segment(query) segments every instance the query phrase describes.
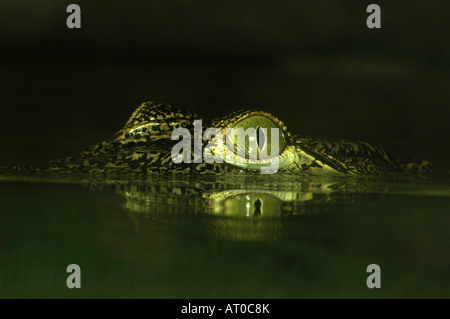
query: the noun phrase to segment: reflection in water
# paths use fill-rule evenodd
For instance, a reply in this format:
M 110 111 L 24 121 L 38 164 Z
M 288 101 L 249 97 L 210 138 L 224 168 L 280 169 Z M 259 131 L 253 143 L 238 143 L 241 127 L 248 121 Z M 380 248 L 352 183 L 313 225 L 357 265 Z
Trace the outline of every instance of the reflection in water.
M 112 180 L 84 181 L 93 191 L 79 189 L 79 182 L 49 183 L 1 182 L 0 214 L 3 243 L 0 257 L 3 282 L 0 291 L 7 297 L 27 296 L 34 297 L 74 297 L 73 292 L 65 288 L 67 264 L 78 263 L 84 270 L 84 280 L 90 288 L 77 291 L 80 297 L 130 298 L 247 297 L 275 298 L 330 297 L 373 297 L 373 292 L 366 289 L 364 276 L 367 265 L 375 263 L 388 269 L 390 289 L 379 289 L 380 297 L 448 297 L 448 282 L 441 278 L 448 268 L 449 184 L 434 181 L 400 182 L 357 182 L 349 180 L 269 180 L 237 177 L 232 180 L 219 179 L 205 180 L 155 180 L 141 181 Z
M 89 185 L 95 190 L 104 190 L 111 187 L 125 198 L 124 206 L 139 233 L 145 232 L 150 223 L 157 223 L 168 226 L 179 221 L 179 216 L 189 214 L 199 217 L 206 226 L 207 232 L 217 238 L 244 241 L 267 241 L 276 240 L 281 235 L 282 223 L 289 222 L 289 216 L 325 212 L 330 204 L 381 200 L 385 190 L 367 182 L 363 183 L 350 180 L 330 181 L 317 180 L 297 181 L 285 180 L 281 183 L 265 179 L 254 178 L 238 180 L 179 180 L 151 181 L 126 183 L 116 182 L 114 186 L 98 185 Z

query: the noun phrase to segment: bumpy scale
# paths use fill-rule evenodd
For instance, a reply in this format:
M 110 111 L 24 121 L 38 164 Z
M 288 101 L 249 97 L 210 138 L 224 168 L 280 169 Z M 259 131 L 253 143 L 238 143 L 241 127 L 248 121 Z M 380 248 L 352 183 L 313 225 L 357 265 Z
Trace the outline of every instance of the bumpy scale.
M 71 174 L 136 175 L 144 177 L 151 174 L 218 174 L 238 172 L 259 173 L 261 165 L 268 165 L 260 161 L 251 164 L 245 157 L 238 163 L 229 162 L 217 163 L 174 163 L 171 156 L 172 148 L 177 141 L 171 141 L 172 130 L 183 127 L 192 131 L 194 119 L 200 119 L 196 114 L 170 105 L 147 102 L 140 105 L 134 112 L 123 128 L 117 132 L 111 141 L 103 142 L 76 156 L 49 162 L 46 166 L 39 168 L 26 168 L 22 166 L 15 166 L 16 171 Z M 260 128 L 279 128 L 278 173 L 294 174 L 298 173 L 372 176 L 395 173 L 410 172 L 416 173 L 430 170 L 431 164 L 426 161 L 401 161 L 393 159 L 382 147 L 362 142 L 327 142 L 316 139 L 292 135 L 282 121 L 267 112 L 259 111 L 240 111 L 212 121 L 212 126 L 222 131 L 225 137 L 227 128 L 255 128 L 256 132 Z M 203 147 L 214 145 L 214 137 L 209 141 L 203 141 Z M 271 139 L 267 138 L 260 143 L 269 144 Z M 243 152 L 248 155 L 247 149 Z

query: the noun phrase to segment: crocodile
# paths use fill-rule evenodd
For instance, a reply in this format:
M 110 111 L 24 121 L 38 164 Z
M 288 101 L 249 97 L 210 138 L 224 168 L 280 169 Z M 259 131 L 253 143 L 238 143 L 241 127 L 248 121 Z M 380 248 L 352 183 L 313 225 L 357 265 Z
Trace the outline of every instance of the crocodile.
M 197 114 L 174 106 L 153 102 L 144 102 L 136 109 L 124 126 L 108 141 L 102 142 L 76 156 L 51 161 L 40 167 L 17 165 L 7 171 L 14 180 L 17 175 L 29 176 L 62 177 L 64 181 L 72 179 L 95 191 L 113 191 L 124 198 L 123 206 L 139 234 L 143 233 L 155 223 L 166 225 L 176 222 L 178 214 L 203 214 L 230 218 L 205 218 L 207 229 L 215 237 L 246 241 L 275 240 L 279 237 L 282 221 L 279 217 L 325 212 L 330 202 L 348 203 L 372 201 L 381 201 L 391 185 L 368 177 L 387 176 L 404 176 L 408 178 L 431 169 L 431 164 L 426 161 L 400 161 L 395 159 L 380 146 L 367 143 L 346 141 L 332 142 L 292 134 L 283 122 L 271 114 L 263 111 L 253 110 L 238 111 L 212 121 L 210 126 L 227 136 L 227 128 L 254 128 L 256 133 L 261 128 L 278 129 L 278 154 L 269 154 L 277 160 L 278 168 L 276 174 L 262 175 L 260 168 L 268 164 L 264 159 L 252 163 L 248 158 L 250 142 L 246 141 L 243 152 L 234 154 L 235 158 L 244 155 L 239 161 L 219 161 L 221 155 L 218 149 L 226 147 L 218 142 L 217 136 L 201 140 L 201 148 L 211 154 L 213 161 L 207 161 L 207 156 L 200 162 L 177 162 L 172 150 L 179 141 L 173 138 L 173 133 L 178 129 L 195 130 L 195 121 L 200 118 Z M 256 147 L 260 150 L 271 146 L 273 136 L 268 134 L 256 140 Z M 0 174 L 5 180 L 4 170 Z M 184 152 L 177 155 L 184 157 Z
M 172 151 L 176 141 L 171 139 L 173 131 L 178 128 L 184 128 L 193 131 L 195 120 L 200 118 L 196 113 L 174 106 L 150 101 L 141 104 L 133 113 L 123 128 L 116 133 L 111 140 L 102 142 L 76 156 L 51 161 L 40 167 L 33 167 L 18 165 L 13 167 L 14 172 L 49 174 L 81 174 L 93 176 L 136 176 L 144 178 L 155 174 L 196 175 L 220 175 L 234 173 L 259 173 L 261 168 L 268 165 L 266 160 L 251 161 L 247 158 L 249 145 L 246 140 L 245 150 L 238 154 L 234 148 L 234 160 L 222 160 L 218 147 L 225 147 L 212 136 L 210 140 L 201 140 L 202 145 L 213 158 L 208 161 L 178 163 L 175 159 Z M 211 127 L 216 128 L 226 136 L 228 128 L 254 128 L 258 133 L 260 128 L 267 128 L 266 137 L 257 141 L 258 150 L 269 147 L 271 139 L 268 133 L 272 128 L 278 129 L 278 152 L 275 156 L 278 164 L 277 174 L 291 175 L 304 174 L 355 176 L 380 176 L 389 174 L 420 173 L 430 171 L 432 166 L 428 161 L 419 160 L 405 161 L 394 159 L 382 146 L 361 142 L 342 141 L 332 142 L 292 134 L 281 120 L 267 112 L 256 110 L 245 110 L 232 113 L 211 122 Z M 240 153 L 242 158 L 237 159 Z

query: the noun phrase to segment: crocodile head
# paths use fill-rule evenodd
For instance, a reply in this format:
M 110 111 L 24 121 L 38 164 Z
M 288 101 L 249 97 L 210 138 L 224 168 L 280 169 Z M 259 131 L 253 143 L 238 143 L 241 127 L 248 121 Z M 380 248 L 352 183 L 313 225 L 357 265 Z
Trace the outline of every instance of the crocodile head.
M 382 147 L 366 143 L 342 141 L 338 142 L 328 142 L 317 139 L 292 135 L 282 121 L 267 112 L 251 110 L 234 112 L 221 118 L 212 121 L 210 125 L 202 125 L 197 114 L 173 106 L 149 102 L 140 105 L 133 113 L 123 128 L 117 132 L 112 140 L 100 143 L 79 155 L 49 162 L 45 167 L 29 169 L 35 172 L 63 174 L 81 174 L 113 176 L 118 175 L 145 177 L 154 174 L 189 174 L 219 175 L 227 173 L 270 173 L 340 175 L 361 175 L 365 176 L 405 172 L 406 167 L 409 171 L 429 169 L 430 165 L 426 161 L 408 162 L 400 162 L 393 159 Z M 234 133 L 240 130 L 244 133 L 243 137 Z M 18 165 L 16 171 L 27 170 Z

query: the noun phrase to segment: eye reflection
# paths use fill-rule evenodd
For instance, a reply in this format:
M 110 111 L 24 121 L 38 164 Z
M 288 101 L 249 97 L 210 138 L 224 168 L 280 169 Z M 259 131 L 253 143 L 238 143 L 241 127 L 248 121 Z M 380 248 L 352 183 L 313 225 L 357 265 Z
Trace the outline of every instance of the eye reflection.
M 255 201 L 254 206 L 255 206 L 255 210 L 253 214 L 253 217 L 257 217 L 261 216 L 261 202 L 259 198 Z

